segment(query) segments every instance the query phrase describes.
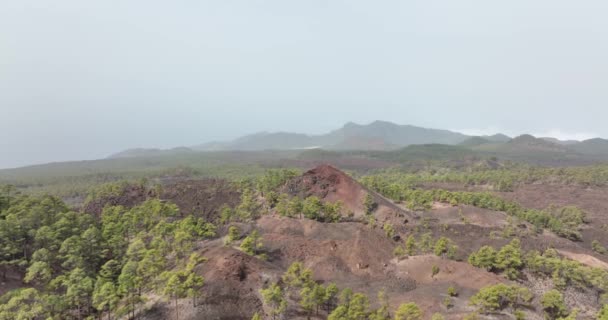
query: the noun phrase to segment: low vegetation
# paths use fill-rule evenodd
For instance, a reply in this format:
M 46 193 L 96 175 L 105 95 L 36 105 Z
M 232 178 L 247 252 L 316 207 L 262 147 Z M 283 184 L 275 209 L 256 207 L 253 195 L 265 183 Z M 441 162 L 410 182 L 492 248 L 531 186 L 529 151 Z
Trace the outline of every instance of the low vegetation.
M 522 256 L 522 253 L 519 239 L 514 239 L 507 245 L 506 245 L 497 251 L 493 248 L 489 246 L 484 246 L 478 251 L 470 255 L 468 260 L 470 264 L 476 267 L 483 268 L 489 271 L 498 272 L 504 272 L 507 277 L 512 280 L 517 279 L 524 264 Z
M 590 186 L 606 186 L 608 179 L 608 165 L 558 167 L 540 167 L 521 164 L 509 163 L 497 169 L 481 167 L 464 168 L 460 170 L 442 167 L 432 168 L 413 172 L 395 168 L 378 170 L 375 175 L 390 182 L 414 187 L 422 183 L 439 182 L 456 183 L 464 185 L 492 186 L 496 191 L 512 191 L 517 185 L 539 183 Z
M 544 210 L 527 209 L 514 202 L 508 201 L 488 192 L 474 192 L 452 191 L 437 189 L 428 190 L 414 189 L 407 185 L 393 182 L 380 176 L 365 176 L 362 181 L 365 185 L 393 200 L 400 202 L 406 202 L 409 208 L 413 210 L 429 210 L 434 202 L 440 202 L 455 205 L 468 205 L 496 211 L 503 211 L 510 215 L 530 223 L 538 229 L 548 229 L 563 237 L 572 240 L 581 240 L 580 228 L 585 222 L 585 213 L 580 209 L 574 206 L 558 207 L 550 207 Z
M 528 306 L 534 296 L 532 294 L 527 288 L 516 285 L 497 284 L 499 285 L 490 286 L 482 289 L 476 294 L 470 298 L 470 304 L 477 307 L 479 312 L 485 313 L 502 310 L 507 308 L 514 312 L 518 308 Z
M 396 246 L 393 253 L 399 259 L 420 254 L 432 253 L 440 257 L 455 260 L 458 247 L 451 240 L 445 237 L 441 237 L 435 241 L 432 237 L 432 233 L 423 233 L 417 240 L 414 234 L 410 234 L 403 243 Z
M 371 310 L 369 297 L 361 293 L 356 293 L 347 287 L 340 292 L 337 286 L 332 283 L 322 285 L 313 280 L 313 273 L 300 262 L 295 262 L 289 266 L 288 270 L 284 273 L 280 282 L 273 283 L 260 291 L 269 314 L 273 320 L 282 316 L 286 310 L 290 300 L 297 301 L 300 309 L 310 318 L 313 314 L 318 315 L 320 310 L 327 312 L 329 320 L 392 320 L 420 320 L 423 316 L 421 309 L 414 303 L 404 303 L 399 306 L 393 318 L 390 311 L 391 309 L 386 294 L 382 291 L 378 292 L 377 303 L 380 307 Z
M 549 249 L 542 253 L 535 251 L 531 251 L 525 254 L 521 250 L 519 246 L 519 240 L 515 239 L 509 244 L 498 250 L 488 246 L 484 246 L 478 251 L 470 255 L 468 262 L 474 266 L 494 272 L 504 272 L 505 276 L 513 280 L 517 279 L 523 269 L 533 274 L 538 276 L 551 278 L 555 288 L 559 290 L 564 290 L 568 287 L 575 287 L 581 289 L 588 289 L 594 291 L 598 301 L 608 301 L 606 294 L 608 291 L 608 271 L 603 268 L 593 267 L 585 265 L 577 261 L 563 258 L 553 249 Z
M 312 196 L 302 200 L 300 198 L 296 197 L 289 198 L 286 194 L 282 194 L 278 197 L 278 201 L 275 208 L 277 213 L 282 216 L 291 217 L 306 218 L 323 222 L 335 222 L 340 221 L 341 217 L 342 203 L 339 202 L 333 203 L 322 202 L 318 197 Z

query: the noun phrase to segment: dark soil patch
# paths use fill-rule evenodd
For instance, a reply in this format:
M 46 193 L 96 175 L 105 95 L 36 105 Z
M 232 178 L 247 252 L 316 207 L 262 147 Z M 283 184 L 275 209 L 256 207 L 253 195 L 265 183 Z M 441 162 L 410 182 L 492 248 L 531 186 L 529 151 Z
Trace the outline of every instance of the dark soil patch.
M 95 199 L 85 204 L 82 210 L 87 213 L 93 214 L 97 216 L 100 216 L 105 206 L 122 206 L 129 208 L 136 206 L 140 204 L 149 198 L 156 196 L 155 192 L 140 185 L 133 184 L 125 186 L 125 187 L 120 194 L 103 197 Z
M 206 219 L 207 221 L 216 222 L 219 217 L 220 211 L 223 206 L 235 207 L 240 201 L 240 193 L 229 181 L 218 179 L 205 179 L 201 180 L 180 180 L 163 185 L 163 190 L 161 194 L 161 199 L 174 203 L 179 207 L 182 215 L 187 215 L 191 214 Z
M 182 215 L 193 215 L 198 217 L 202 217 L 209 221 L 214 222 L 219 218 L 220 209 L 224 206 L 235 207 L 240 201 L 240 193 L 233 184 L 225 180 L 219 179 L 202 179 L 198 180 L 190 179 L 173 179 L 163 183 L 159 196 L 155 189 L 133 184 L 126 186 L 122 192 L 117 195 L 113 195 L 96 199 L 86 204 L 82 211 L 100 216 L 105 206 L 122 206 L 129 208 L 136 206 L 151 198 L 159 198 L 177 205 Z

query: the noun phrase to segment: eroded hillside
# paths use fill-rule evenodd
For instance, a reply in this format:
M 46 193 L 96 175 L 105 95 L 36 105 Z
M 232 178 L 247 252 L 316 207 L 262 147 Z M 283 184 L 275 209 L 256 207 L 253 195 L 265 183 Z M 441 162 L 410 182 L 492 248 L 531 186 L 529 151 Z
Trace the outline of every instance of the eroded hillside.
M 332 166 L 322 165 L 301 174 L 288 170 L 272 170 L 262 177 L 231 182 L 215 179 L 168 179 L 151 182 L 110 184 L 93 191 L 80 212 L 71 211 L 59 198 L 22 196 L 10 191 L 3 193 L 0 219 L 3 253 L 0 319 L 13 319 L 28 313 L 27 319 L 75 319 L 89 317 L 155 319 L 323 319 L 510 319 L 577 318 L 595 318 L 602 307 L 608 287 L 608 256 L 603 199 L 606 187 L 550 178 L 554 182 L 541 184 L 518 178 L 510 182 L 503 176 L 486 176 L 482 180 L 469 173 L 467 184 L 456 182 L 461 176 L 379 174 L 366 176 L 358 180 Z

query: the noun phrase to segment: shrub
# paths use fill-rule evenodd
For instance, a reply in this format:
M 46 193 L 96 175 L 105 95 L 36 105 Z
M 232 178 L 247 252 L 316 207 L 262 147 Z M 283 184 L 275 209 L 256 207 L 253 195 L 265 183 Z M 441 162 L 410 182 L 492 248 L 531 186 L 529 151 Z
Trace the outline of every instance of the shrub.
M 477 320 L 479 319 L 479 315 L 476 313 L 470 313 L 463 317 L 463 320 Z
M 579 311 L 578 309 L 573 309 L 567 317 L 561 318 L 558 320 L 577 320 Z
M 436 313 L 432 315 L 431 320 L 444 320 L 445 318 L 442 314 L 438 313 Z
M 398 259 L 402 259 L 403 258 L 407 255 L 405 249 L 400 245 L 396 247 L 393 252 L 394 256 L 398 258 Z
M 503 247 L 497 252 L 494 248 L 487 246 L 482 247 L 479 251 L 470 255 L 468 260 L 470 264 L 476 267 L 483 268 L 489 271 L 504 271 L 506 275 L 509 279 L 513 280 L 519 277 L 520 271 L 524 264 L 519 239 L 515 239 Z
M 458 246 L 452 244 L 448 247 L 447 256 L 448 259 L 452 259 L 452 260 L 456 259 L 456 254 L 458 250 Z
M 509 279 L 514 280 L 519 276 L 519 270 L 523 265 L 521 249 L 520 243 L 519 239 L 513 239 L 509 244 L 502 247 L 500 251 L 496 254 L 496 268 L 504 271 Z
M 567 315 L 567 311 L 562 294 L 556 290 L 550 290 L 543 295 L 541 301 L 542 306 L 544 311 L 546 312 L 547 316 L 553 319 L 559 318 Z
M 498 284 L 496 285 L 483 288 L 476 294 L 470 298 L 470 304 L 478 307 L 483 312 L 498 311 L 507 307 L 514 308 L 527 305 L 533 297 L 530 291 L 526 288 L 515 285 Z
M 258 255 L 258 254 L 261 248 L 262 250 L 263 245 L 261 241 L 263 240 L 257 231 L 257 230 L 253 230 L 241 243 L 240 248 L 246 253 L 253 256 Z
M 377 205 L 374 200 L 371 194 L 367 193 L 364 199 L 363 203 L 366 215 L 367 214 L 372 214 L 375 209 L 376 209 Z
M 449 288 L 448 286 L 447 294 L 452 297 L 454 297 L 458 296 L 458 294 L 457 290 L 454 286 L 450 286 Z
M 372 229 L 376 227 L 376 219 L 373 215 L 369 215 L 367 218 L 367 225 Z
M 595 240 L 592 243 L 592 250 L 597 253 L 600 254 L 606 254 L 607 252 L 606 248 L 599 243 L 599 241 Z
M 452 298 L 448 296 L 449 297 L 445 297 L 443 301 L 443 305 L 448 309 L 452 308 L 453 307 L 453 303 Z
M 432 276 L 430 277 L 433 277 L 439 273 L 440 271 L 439 267 L 435 265 L 433 265 L 432 268 Z
M 477 252 L 470 255 L 468 260 L 470 264 L 476 267 L 485 269 L 491 271 L 495 267 L 496 263 L 496 253 L 495 249 L 489 246 L 482 246 Z
M 423 314 L 420 308 L 414 303 L 407 303 L 405 304 L 401 304 L 397 310 L 395 314 L 395 320 L 418 320 L 422 319 L 423 315 Z
M 236 226 L 230 226 L 228 232 L 228 242 L 230 243 L 235 241 L 239 239 L 240 237 L 240 231 L 238 227 Z
M 434 251 L 435 255 L 440 256 L 442 256 L 448 252 L 449 246 L 449 240 L 443 236 L 436 241 L 434 248 Z
M 385 223 L 383 226 L 383 229 L 387 237 L 393 239 L 395 235 L 394 225 L 393 227 L 393 225 L 389 223 Z
M 405 246 L 405 250 L 407 255 L 412 256 L 416 254 L 416 241 L 413 235 L 411 235 L 406 239 Z
M 430 233 L 426 233 L 422 235 L 418 244 L 418 246 L 421 250 L 425 252 L 429 251 L 433 249 L 433 241 L 432 234 Z
M 607 304 L 602 307 L 597 316 L 597 320 L 608 320 L 608 304 Z
M 532 251 L 527 254 L 525 261 L 527 269 L 533 273 L 539 275 L 551 276 L 556 288 L 562 289 L 569 285 L 581 288 L 594 288 L 599 297 L 604 293 L 608 291 L 608 271 L 601 268 L 596 268 L 587 266 L 575 261 L 560 258 L 555 250 L 550 249 L 541 254 L 536 251 Z

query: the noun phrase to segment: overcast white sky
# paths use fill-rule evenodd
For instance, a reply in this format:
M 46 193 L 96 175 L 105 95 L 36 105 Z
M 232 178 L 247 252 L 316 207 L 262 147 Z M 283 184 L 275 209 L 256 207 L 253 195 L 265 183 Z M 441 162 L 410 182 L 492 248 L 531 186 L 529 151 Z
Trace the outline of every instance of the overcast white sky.
M 608 18 L 608 1 L 595 0 L 436 1 L 432 0 L 391 1 L 329 0 L 288 1 L 280 0 L 164 1 L 0 0 L 0 168 L 53 161 L 99 158 L 129 147 L 172 147 L 234 137 L 258 131 L 289 131 L 319 133 L 334 129 L 349 121 L 364 123 L 379 119 L 398 123 L 484 133 L 502 131 L 512 135 L 526 132 L 570 138 L 608 137 Z

